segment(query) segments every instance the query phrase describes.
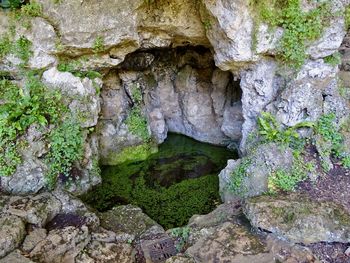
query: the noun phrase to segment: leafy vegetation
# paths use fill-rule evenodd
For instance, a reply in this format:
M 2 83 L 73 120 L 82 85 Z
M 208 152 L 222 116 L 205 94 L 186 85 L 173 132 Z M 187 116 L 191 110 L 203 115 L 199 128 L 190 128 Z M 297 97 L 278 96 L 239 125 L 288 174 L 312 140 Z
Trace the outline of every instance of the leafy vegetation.
M 241 195 L 243 195 L 246 190 L 245 188 L 244 190 L 243 183 L 244 179 L 247 175 L 247 169 L 251 164 L 251 160 L 246 157 L 247 158 L 243 158 L 242 160 L 231 174 L 231 178 L 229 186 L 229 190 L 233 193 L 234 193 L 240 196 Z
M 179 252 L 183 251 L 188 241 L 190 236 L 191 230 L 188 226 L 184 226 L 186 227 L 181 227 L 172 229 L 170 233 L 171 236 L 177 239 L 176 242 L 176 250 Z
M 333 65 L 331 66 L 336 66 L 340 64 L 341 64 L 341 56 L 339 52 L 337 52 L 333 54 L 324 58 L 324 61 L 328 64 Z
M 324 27 L 329 23 L 330 9 L 329 4 L 326 2 L 319 3 L 317 8 L 307 12 L 303 11 L 301 7 L 301 0 L 251 0 L 255 10 L 259 10 L 258 20 L 263 21 L 274 27 L 278 26 L 283 28 L 284 32 L 279 44 L 278 51 L 278 55 L 281 60 L 294 67 L 299 68 L 303 65 L 306 58 L 306 43 L 317 39 L 322 35 Z
M 104 51 L 104 39 L 100 36 L 96 38 L 93 44 L 93 49 L 95 53 L 98 53 Z
M 80 78 L 84 78 L 86 77 L 90 79 L 102 78 L 102 76 L 99 72 L 91 70 L 84 70 L 80 69 L 83 67 L 83 59 L 79 60 L 64 60 L 59 63 L 57 67 L 58 70 L 62 72 L 69 72 L 73 74 L 75 76 Z
M 148 123 L 146 117 L 143 115 L 141 106 L 142 104 L 142 93 L 140 88 L 138 85 L 134 85 L 131 89 L 132 96 L 134 104 L 132 109 L 127 118 L 125 122 L 128 127 L 129 131 L 133 134 L 139 137 L 144 141 L 149 141 L 151 137 L 148 128 Z
M 0 3 L 0 7 L 5 8 L 9 8 L 13 9 L 20 8 L 25 2 L 25 0 L 4 0 Z
M 262 112 L 260 117 L 258 118 L 258 122 L 259 134 L 262 138 L 262 143 L 273 142 L 278 143 L 284 145 L 290 146 L 294 148 L 298 147 L 304 143 L 302 143 L 303 139 L 302 140 L 297 132 L 297 129 L 302 128 L 312 128 L 315 124 L 311 122 L 301 122 L 296 125 L 291 127 L 283 128 L 271 114 L 266 112 Z
M 77 122 L 70 120 L 65 121 L 55 129 L 52 130 L 49 136 L 50 146 L 50 153 L 46 156 L 46 160 L 50 168 L 49 173 L 47 177 L 49 186 L 53 187 L 56 181 L 58 175 L 66 177 L 68 182 L 74 179 L 70 174 L 72 166 L 76 160 L 80 160 L 83 155 L 83 144 L 84 142 L 82 132 Z
M 37 17 L 42 16 L 42 8 L 41 4 L 33 0 L 31 0 L 29 4 L 26 4 L 21 7 L 21 14 L 24 15 L 32 17 Z
M 336 117 L 334 113 L 330 113 L 322 116 L 318 121 L 315 130 L 316 134 L 320 135 L 318 142 L 320 144 L 319 149 L 321 150 L 320 154 L 321 158 L 328 158 L 332 155 L 340 159 L 345 167 L 350 168 L 349 162 L 350 154 L 346 150 L 343 144 L 344 140 L 343 136 L 340 131 L 340 127 L 337 127 L 336 122 Z M 325 163 L 324 168 L 326 171 L 330 169 Z

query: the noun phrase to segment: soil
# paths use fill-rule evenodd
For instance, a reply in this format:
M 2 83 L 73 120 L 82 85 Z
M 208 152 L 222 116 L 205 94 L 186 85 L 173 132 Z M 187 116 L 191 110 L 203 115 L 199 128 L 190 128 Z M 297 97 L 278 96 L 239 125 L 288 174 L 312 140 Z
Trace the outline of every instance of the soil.
M 303 182 L 299 186 L 298 191 L 309 196 L 311 198 L 318 201 L 330 201 L 342 205 L 350 214 L 350 169 L 346 169 L 340 165 L 339 160 L 335 159 L 332 160 L 334 167 L 328 173 L 324 173 L 320 168 L 320 161 L 318 157 L 315 158 L 315 150 L 311 145 L 308 149 L 308 156 L 306 156 L 305 161 L 316 160 L 317 164 L 316 172 L 320 175 L 314 183 L 309 179 Z M 318 243 L 308 246 L 321 261 L 327 263 L 350 263 L 350 258 L 345 254 L 345 250 L 350 246 L 350 244 L 332 243 L 325 243 Z

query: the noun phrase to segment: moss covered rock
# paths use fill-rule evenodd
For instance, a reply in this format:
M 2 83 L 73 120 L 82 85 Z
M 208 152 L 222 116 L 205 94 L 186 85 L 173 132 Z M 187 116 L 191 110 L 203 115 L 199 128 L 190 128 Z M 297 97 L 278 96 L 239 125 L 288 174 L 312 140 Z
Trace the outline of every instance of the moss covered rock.
M 350 240 L 350 215 L 344 210 L 342 206 L 329 202 L 317 202 L 306 197 L 296 194 L 282 196 L 261 196 L 248 199 L 244 207 L 244 212 L 251 223 L 255 227 L 263 229 L 288 239 L 292 242 L 307 244 L 319 242 L 341 242 L 348 243 Z

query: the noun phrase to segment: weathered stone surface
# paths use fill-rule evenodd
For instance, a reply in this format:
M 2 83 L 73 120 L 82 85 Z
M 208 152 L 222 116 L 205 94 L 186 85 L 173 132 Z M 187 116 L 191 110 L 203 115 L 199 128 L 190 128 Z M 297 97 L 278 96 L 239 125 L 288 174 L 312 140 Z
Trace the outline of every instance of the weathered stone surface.
M 173 0 L 175 1 L 160 1 L 156 3 L 145 4 L 142 11 L 138 12 L 138 26 L 139 34 L 143 48 L 166 47 L 171 45 L 178 46 L 187 45 L 187 44 L 208 46 L 209 43 L 206 37 L 204 26 L 200 19 L 198 4 L 193 1 Z
M 16 250 L 12 252 L 5 257 L 1 259 L 0 258 L 0 263 L 35 263 L 26 257 L 22 255 L 20 250 Z
M 295 243 L 300 243 L 307 244 L 319 242 L 342 242 L 346 243 L 350 241 L 350 215 L 340 206 L 334 203 L 326 202 L 316 202 L 302 196 L 296 195 L 279 196 L 275 197 L 263 196 L 252 198 L 248 200 L 244 207 L 244 211 L 253 226 L 261 228 L 286 238 Z
M 275 171 L 279 169 L 283 169 L 287 170 L 290 169 L 293 163 L 293 157 L 292 150 L 286 147 L 282 147 L 276 144 L 270 143 L 258 146 L 256 150 L 249 156 L 244 159 L 234 160 L 229 160 L 227 167 L 220 172 L 219 177 L 220 193 L 221 197 L 224 202 L 231 201 L 236 201 L 247 197 L 256 196 L 262 194 L 268 190 L 268 178 L 272 171 Z M 237 191 L 230 189 L 230 185 L 232 173 L 244 160 L 245 162 L 248 157 L 249 159 L 246 169 L 246 177 L 243 178 L 242 184 Z
M 117 234 L 124 233 L 135 236 L 137 239 L 143 234 L 147 233 L 151 228 L 155 226 L 158 230 L 156 232 L 160 233 L 164 232 L 163 228 L 159 225 L 153 220 L 143 213 L 141 209 L 132 205 L 128 205 L 124 206 L 117 206 L 110 210 L 99 215 L 101 222 L 101 226 L 108 230 L 115 232 Z
M 43 227 L 49 221 L 55 217 L 59 212 L 61 208 L 61 203 L 52 195 L 48 193 L 44 193 L 35 196 L 21 197 L 12 197 L 9 201 L 7 212 L 14 215 L 21 217 L 27 222 L 31 224 L 37 225 L 39 227 Z
M 175 256 L 173 257 L 172 257 L 166 260 L 166 263 L 195 263 L 195 261 L 191 258 L 190 258 L 183 256 Z
M 216 1 L 204 0 L 201 10 L 202 21 L 207 24 L 207 36 L 215 52 L 215 61 L 217 66 L 224 70 L 228 70 L 236 68 L 247 62 L 252 62 L 254 60 L 254 54 L 252 50 L 252 39 L 254 23 L 248 2 L 244 0 L 234 1 L 224 0 Z
M 88 232 L 88 228 L 84 226 L 80 228 L 71 227 L 67 227 L 62 229 L 56 229 L 49 232 L 47 237 L 36 245 L 29 255 L 33 260 L 37 260 L 41 262 L 63 263 L 64 262 L 74 262 L 74 258 L 83 250 L 90 240 L 90 236 Z
M 273 108 L 269 108 L 276 116 L 277 120 L 283 124 L 288 126 L 292 126 L 302 121 L 314 121 L 318 119 L 323 112 L 323 107 L 325 91 L 326 89 L 336 77 L 338 71 L 337 67 L 332 66 L 323 62 L 323 60 L 318 60 L 316 61 L 308 61 L 302 68 L 295 78 L 287 84 L 287 86 L 273 103 Z
M 196 262 L 211 262 L 254 263 L 261 263 L 265 262 L 268 263 L 273 262 L 273 255 L 269 253 L 261 241 L 256 237 L 251 234 L 243 227 L 228 222 L 223 224 L 210 236 L 202 238 L 191 247 L 187 249 L 186 253 L 193 257 Z
M 90 229 L 95 230 L 99 227 L 100 223 L 100 221 L 96 214 L 90 211 L 83 202 L 79 199 L 66 192 L 59 189 L 56 189 L 52 194 L 61 202 L 62 206 L 62 208 L 61 213 L 72 214 L 76 214 L 81 216 L 84 217 L 84 222 Z
M 45 239 L 47 235 L 47 230 L 43 228 L 36 228 L 26 236 L 22 245 L 21 249 L 27 253 L 28 253 L 41 241 Z
M 100 111 L 100 101 L 98 96 L 96 93 L 96 86 L 100 88 L 102 87 L 102 82 L 98 79 L 91 80 L 87 78 L 83 78 L 75 77 L 72 73 L 66 72 L 60 72 L 55 68 L 51 68 L 43 73 L 43 82 L 48 86 L 53 89 L 57 89 L 61 91 L 66 97 L 70 98 L 69 108 L 80 123 L 82 128 L 85 128 L 95 126 L 97 123 L 98 115 Z
M 130 263 L 135 262 L 134 252 L 132 246 L 128 244 L 105 243 L 97 241 L 93 241 L 86 247 L 86 252 L 89 256 L 91 258 L 95 260 L 94 262 L 109 263 Z
M 4 257 L 6 255 L 20 245 L 25 235 L 25 225 L 23 221 L 18 217 L 13 215 L 4 214 L 0 214 L 0 258 Z
M 1 177 L 0 180 L 3 191 L 13 194 L 32 194 L 37 192 L 45 187 L 45 183 L 44 176 L 46 171 L 46 167 L 42 162 L 33 156 L 28 159 L 24 159 L 22 163 L 18 166 L 16 172 L 12 176 L 8 177 Z
M 269 59 L 271 60 L 262 60 L 251 68 L 241 73 L 241 81 L 240 85 L 242 90 L 242 108 L 244 120 L 242 128 L 242 138 L 240 146 L 240 149 L 244 152 L 247 146 L 247 140 L 248 136 L 256 126 L 257 116 L 264 110 L 266 106 L 274 100 L 281 85 L 280 80 L 276 74 L 278 67 L 276 61 Z

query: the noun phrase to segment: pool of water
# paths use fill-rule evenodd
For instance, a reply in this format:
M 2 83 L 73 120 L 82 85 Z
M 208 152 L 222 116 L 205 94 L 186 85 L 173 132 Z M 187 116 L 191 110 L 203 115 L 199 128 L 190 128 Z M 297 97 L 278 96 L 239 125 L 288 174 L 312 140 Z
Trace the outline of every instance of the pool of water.
M 187 224 L 190 217 L 195 214 L 202 214 L 207 213 L 214 209 L 220 202 L 218 186 L 218 173 L 226 166 L 227 160 L 237 158 L 237 153 L 226 148 L 203 143 L 181 135 L 170 134 L 165 142 L 159 146 L 158 152 L 153 154 L 143 161 L 131 161 L 115 166 L 102 166 L 102 184 L 81 198 L 97 210 L 106 211 L 116 205 L 134 204 L 142 208 L 145 213 L 166 228 L 171 228 Z

